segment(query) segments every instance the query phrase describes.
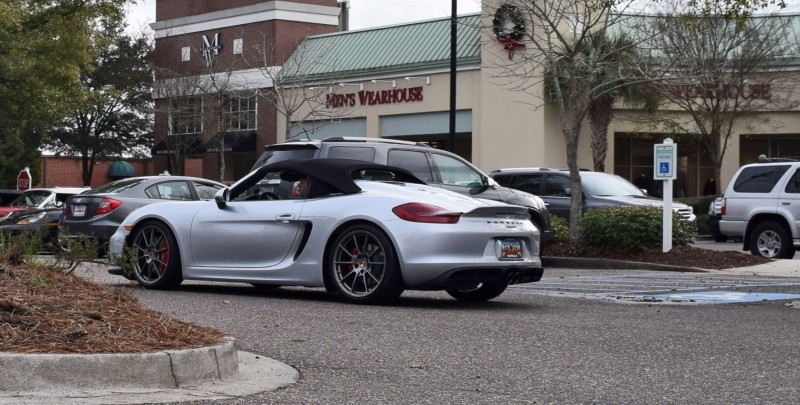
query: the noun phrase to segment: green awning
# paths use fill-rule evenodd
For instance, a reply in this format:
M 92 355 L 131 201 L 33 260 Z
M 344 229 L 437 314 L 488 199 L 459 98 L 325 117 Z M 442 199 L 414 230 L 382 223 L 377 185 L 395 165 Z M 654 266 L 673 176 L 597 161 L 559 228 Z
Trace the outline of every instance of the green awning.
M 107 172 L 107 176 L 110 177 L 124 178 L 125 177 L 132 177 L 136 176 L 135 170 L 131 164 L 125 161 L 114 161 L 109 167 Z

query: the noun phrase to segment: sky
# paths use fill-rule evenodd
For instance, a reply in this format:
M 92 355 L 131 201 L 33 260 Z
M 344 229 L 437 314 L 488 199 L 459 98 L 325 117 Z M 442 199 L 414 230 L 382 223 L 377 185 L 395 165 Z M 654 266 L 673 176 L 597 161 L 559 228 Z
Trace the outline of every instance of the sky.
M 449 16 L 451 12 L 452 0 L 350 0 L 350 29 L 355 30 L 365 28 L 403 23 Z M 129 28 L 138 31 L 155 21 L 155 0 L 136 0 L 137 4 L 127 6 L 127 17 Z M 457 14 L 480 12 L 480 0 L 457 0 Z

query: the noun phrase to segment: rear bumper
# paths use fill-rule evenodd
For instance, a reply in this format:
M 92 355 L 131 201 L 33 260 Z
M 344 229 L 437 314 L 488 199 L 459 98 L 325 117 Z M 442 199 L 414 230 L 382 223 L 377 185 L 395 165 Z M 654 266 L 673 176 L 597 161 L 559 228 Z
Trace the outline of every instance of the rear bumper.
M 517 266 L 508 266 L 506 267 L 493 267 L 471 268 L 454 269 L 426 283 L 412 287 L 413 289 L 428 290 L 455 289 L 460 289 L 473 287 L 477 284 L 483 282 L 493 282 L 501 280 L 507 281 L 509 285 L 534 282 L 539 282 L 543 274 L 543 267 Z

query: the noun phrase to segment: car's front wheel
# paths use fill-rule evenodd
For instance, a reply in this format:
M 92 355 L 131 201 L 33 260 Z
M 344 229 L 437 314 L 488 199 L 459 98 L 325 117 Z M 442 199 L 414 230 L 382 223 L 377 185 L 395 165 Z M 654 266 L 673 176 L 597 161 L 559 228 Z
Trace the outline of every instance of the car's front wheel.
M 161 222 L 148 222 L 136 228 L 132 237 L 132 243 L 134 266 L 134 277 L 140 285 L 152 289 L 167 289 L 177 287 L 183 280 L 179 252 L 176 239 L 169 228 Z
M 787 229 L 779 223 L 772 221 L 768 221 L 759 224 L 755 227 L 751 235 L 750 244 L 751 254 L 773 259 L 792 258 L 795 254 L 790 235 Z
M 490 300 L 497 297 L 505 291 L 508 285 L 507 281 L 496 281 L 492 282 L 486 282 L 480 283 L 472 289 L 454 289 L 446 290 L 447 293 L 453 297 L 461 301 L 474 302 L 481 302 Z
M 337 234 L 329 251 L 327 263 L 330 279 L 333 283 L 337 292 L 347 300 L 355 303 L 372 304 L 384 304 L 394 300 L 405 290 L 394 248 L 390 240 L 384 235 L 382 231 L 373 226 L 365 224 L 351 225 Z

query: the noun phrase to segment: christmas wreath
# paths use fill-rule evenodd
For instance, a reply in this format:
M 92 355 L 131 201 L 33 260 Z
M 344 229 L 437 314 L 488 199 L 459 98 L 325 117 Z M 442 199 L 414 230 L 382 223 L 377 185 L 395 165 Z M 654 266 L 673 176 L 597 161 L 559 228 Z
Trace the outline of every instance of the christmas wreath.
M 500 43 L 503 44 L 504 48 L 508 53 L 509 60 L 512 59 L 513 53 L 516 48 L 523 48 L 526 46 L 519 42 L 523 37 L 525 33 L 525 29 L 524 20 L 517 6 L 507 4 L 503 4 L 495 12 L 492 23 L 495 36 Z

